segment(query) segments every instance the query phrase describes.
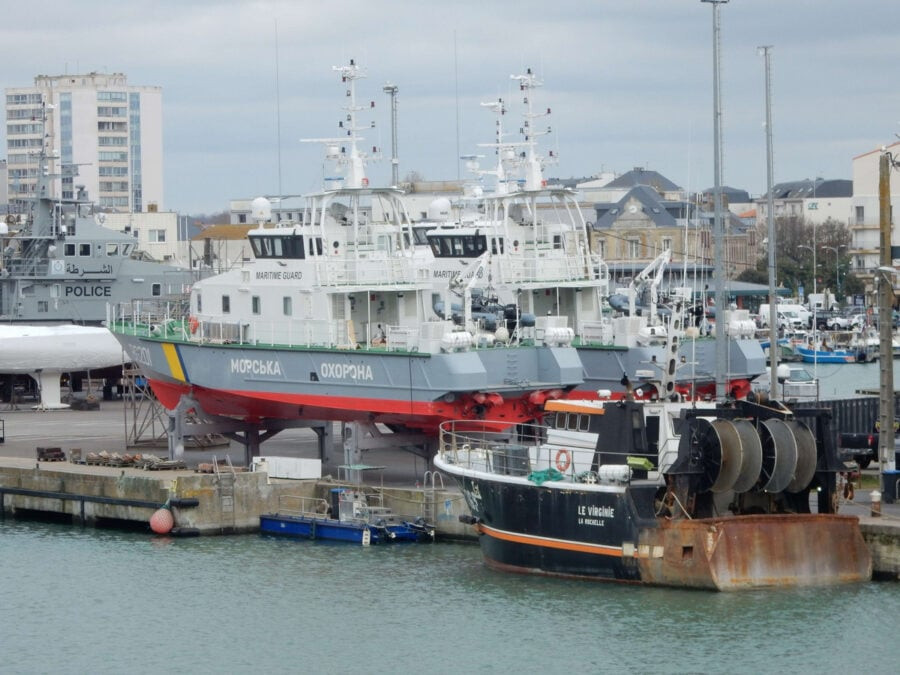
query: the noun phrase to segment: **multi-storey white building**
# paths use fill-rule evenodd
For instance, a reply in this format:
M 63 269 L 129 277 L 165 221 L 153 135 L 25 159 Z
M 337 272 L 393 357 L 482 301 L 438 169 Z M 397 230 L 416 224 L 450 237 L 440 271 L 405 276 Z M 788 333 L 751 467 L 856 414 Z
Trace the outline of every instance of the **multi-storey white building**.
M 854 194 L 854 182 L 843 179 L 826 179 L 818 178 L 779 183 L 773 186 L 774 206 L 774 218 L 790 217 L 801 218 L 808 224 L 816 225 L 824 223 L 830 219 L 844 223 L 848 223 L 852 198 Z M 764 194 L 755 200 L 757 213 L 757 225 L 764 226 L 768 221 L 768 196 Z
M 33 87 L 6 88 L 6 114 L 9 201 L 34 194 L 37 173 L 37 155 L 43 143 L 58 160 L 51 172 L 59 175 L 54 184 L 55 194 L 64 198 L 74 197 L 78 186 L 84 185 L 89 196 L 102 210 L 124 212 L 163 210 L 162 91 L 158 86 L 129 86 L 125 74 L 88 73 L 84 75 L 36 76 Z

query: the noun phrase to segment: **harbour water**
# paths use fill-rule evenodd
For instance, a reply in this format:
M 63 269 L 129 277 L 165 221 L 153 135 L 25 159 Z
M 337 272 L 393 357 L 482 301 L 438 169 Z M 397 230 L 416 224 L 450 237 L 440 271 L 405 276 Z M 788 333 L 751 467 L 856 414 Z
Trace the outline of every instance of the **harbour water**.
M 810 373 L 819 378 L 820 386 L 820 396 L 824 398 L 841 398 L 854 396 L 857 391 L 871 391 L 877 393 L 879 389 L 880 367 L 878 361 L 861 364 L 817 364 L 809 363 L 797 364 L 806 368 Z M 894 385 L 896 389 L 900 389 L 900 359 L 895 359 L 893 363 Z
M 760 591 L 726 594 L 635 587 L 509 575 L 485 568 L 478 545 L 440 542 L 433 545 L 363 547 L 272 539 L 253 535 L 170 540 L 145 534 L 19 521 L 9 518 L 0 522 L 0 673 L 323 672 L 634 672 L 645 673 L 894 672 L 900 659 L 895 620 L 900 614 L 900 584 L 885 582 L 838 588 Z M 820 376 L 822 397 L 843 397 L 878 388 L 878 363 L 857 365 L 806 364 Z
M 3 646 L 0 673 L 288 673 L 631 672 L 646 673 L 895 672 L 900 654 L 895 625 L 900 612 L 900 583 L 875 583 L 838 588 L 760 591 L 724 594 L 569 581 L 505 574 L 484 567 L 477 545 L 449 543 L 369 547 L 274 539 L 252 535 L 180 539 L 6 519 L 0 523 L 0 616 Z

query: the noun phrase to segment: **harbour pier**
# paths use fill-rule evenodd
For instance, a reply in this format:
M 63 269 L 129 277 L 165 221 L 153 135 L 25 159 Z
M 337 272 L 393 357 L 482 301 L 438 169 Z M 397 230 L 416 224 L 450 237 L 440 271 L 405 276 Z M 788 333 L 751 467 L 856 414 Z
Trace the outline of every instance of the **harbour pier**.
M 100 410 L 85 411 L 63 410 L 36 412 L 28 410 L 0 411 L 5 427 L 5 438 L 0 444 L 0 517 L 26 513 L 78 523 L 110 524 L 149 529 L 149 519 L 156 510 L 168 504 L 175 519 L 174 535 L 247 533 L 259 531 L 259 514 L 279 512 L 283 505 L 299 498 L 325 498 L 333 487 L 356 485 L 340 467 L 344 452 L 338 447 L 320 455 L 316 433 L 308 429 L 291 429 L 261 445 L 265 456 L 322 460 L 322 478 L 310 479 L 273 479 L 267 472 L 224 462 L 228 456 L 243 457 L 245 449 L 238 444 L 203 450 L 185 450 L 186 468 L 152 469 L 84 463 L 88 453 L 140 453 L 166 457 L 166 446 L 127 448 L 121 401 L 104 401 Z M 457 517 L 468 512 L 456 488 L 432 482 L 422 459 L 387 447 L 366 452 L 366 460 L 385 466 L 382 483 L 361 486 L 369 493 L 381 495 L 383 505 L 400 514 L 428 517 L 441 537 L 471 538 L 470 530 Z M 46 457 L 48 448 L 59 448 L 58 461 L 38 459 L 38 447 Z

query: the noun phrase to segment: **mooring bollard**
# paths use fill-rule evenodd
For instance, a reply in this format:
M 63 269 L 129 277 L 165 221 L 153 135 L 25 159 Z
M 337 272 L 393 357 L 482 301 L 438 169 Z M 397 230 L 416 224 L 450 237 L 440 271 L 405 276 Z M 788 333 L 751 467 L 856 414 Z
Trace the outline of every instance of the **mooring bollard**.
M 881 517 L 881 504 L 882 494 L 876 489 L 871 492 L 871 508 L 870 512 L 873 517 Z

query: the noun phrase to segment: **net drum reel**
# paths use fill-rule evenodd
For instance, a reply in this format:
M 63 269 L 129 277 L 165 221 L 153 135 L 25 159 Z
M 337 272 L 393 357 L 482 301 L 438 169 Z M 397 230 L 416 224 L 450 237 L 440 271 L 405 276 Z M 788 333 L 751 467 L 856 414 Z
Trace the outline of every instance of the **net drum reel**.
M 699 417 L 692 421 L 689 441 L 692 464 L 699 469 L 696 486 L 699 492 L 723 493 L 730 491 L 738 493 L 760 491 L 769 493 L 800 492 L 809 486 L 815 474 L 817 460 L 815 436 L 806 425 L 798 421 L 772 418 L 755 422 L 751 419 L 714 419 Z

